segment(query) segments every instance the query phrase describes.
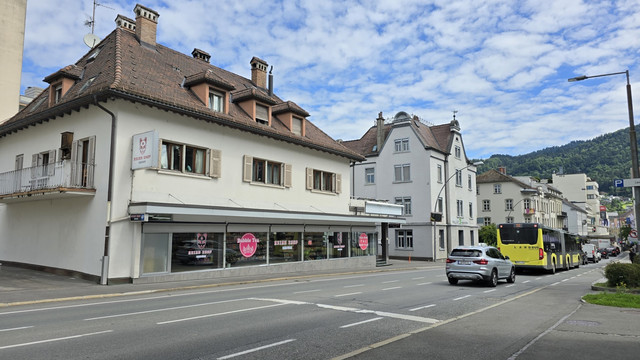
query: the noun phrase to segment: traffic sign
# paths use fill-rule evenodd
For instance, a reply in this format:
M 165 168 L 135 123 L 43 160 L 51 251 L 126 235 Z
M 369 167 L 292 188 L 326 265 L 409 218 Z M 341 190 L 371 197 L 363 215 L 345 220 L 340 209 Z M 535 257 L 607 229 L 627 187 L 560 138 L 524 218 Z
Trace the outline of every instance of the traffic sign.
M 624 179 L 623 182 L 623 187 L 633 187 L 640 186 L 640 178 L 634 178 L 632 179 Z
M 624 186 L 624 180 L 622 179 L 614 179 L 614 187 L 619 188 L 625 187 Z
M 629 237 L 633 239 L 637 239 L 638 238 L 638 234 L 636 230 L 634 229 L 632 229 L 629 234 Z

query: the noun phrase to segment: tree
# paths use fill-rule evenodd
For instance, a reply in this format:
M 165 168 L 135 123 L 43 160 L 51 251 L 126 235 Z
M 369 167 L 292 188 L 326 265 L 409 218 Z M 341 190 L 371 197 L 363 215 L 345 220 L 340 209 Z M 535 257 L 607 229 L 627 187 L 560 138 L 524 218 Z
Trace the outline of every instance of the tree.
M 497 228 L 495 224 L 489 224 L 491 225 L 482 226 L 479 231 L 479 236 L 480 242 L 486 243 L 488 245 L 492 246 L 496 246 L 497 244 Z
M 632 229 L 630 226 L 622 226 L 620 229 L 619 236 L 620 234 L 620 239 L 622 239 L 622 241 L 626 243 L 628 239 L 628 237 Z

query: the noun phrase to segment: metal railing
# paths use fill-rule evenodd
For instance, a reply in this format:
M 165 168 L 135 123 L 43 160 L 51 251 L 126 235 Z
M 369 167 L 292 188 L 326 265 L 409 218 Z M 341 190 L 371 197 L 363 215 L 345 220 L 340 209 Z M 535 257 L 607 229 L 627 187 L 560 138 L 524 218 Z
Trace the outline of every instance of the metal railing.
M 60 162 L 31 167 L 0 173 L 0 196 L 5 195 L 24 193 L 28 193 L 34 191 L 67 188 L 94 189 L 94 164 L 78 163 L 64 160 Z

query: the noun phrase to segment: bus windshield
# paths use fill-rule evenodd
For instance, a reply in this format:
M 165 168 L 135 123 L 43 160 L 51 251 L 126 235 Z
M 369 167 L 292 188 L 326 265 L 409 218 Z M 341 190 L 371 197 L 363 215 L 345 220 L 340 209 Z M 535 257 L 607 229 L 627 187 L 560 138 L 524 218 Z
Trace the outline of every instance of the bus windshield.
M 503 244 L 523 244 L 536 245 L 538 238 L 538 227 L 521 227 L 505 226 L 501 226 L 499 230 L 500 232 L 500 239 Z

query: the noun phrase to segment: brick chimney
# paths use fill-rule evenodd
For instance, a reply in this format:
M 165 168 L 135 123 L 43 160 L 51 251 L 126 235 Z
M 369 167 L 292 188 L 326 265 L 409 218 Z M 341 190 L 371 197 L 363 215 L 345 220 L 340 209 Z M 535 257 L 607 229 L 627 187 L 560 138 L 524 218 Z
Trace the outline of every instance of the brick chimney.
M 136 16 L 135 32 L 137 37 L 141 44 L 145 44 L 155 48 L 156 40 L 157 20 L 159 16 L 157 12 L 141 5 L 137 4 L 134 9 L 134 12 Z
M 195 47 L 191 54 L 194 58 L 199 59 L 205 62 L 209 63 L 211 55 L 204 51 L 196 48 Z
M 267 70 L 268 66 L 267 62 L 256 57 L 253 57 L 250 62 L 251 68 L 251 79 L 253 83 L 257 86 L 261 88 L 266 88 L 267 84 Z

